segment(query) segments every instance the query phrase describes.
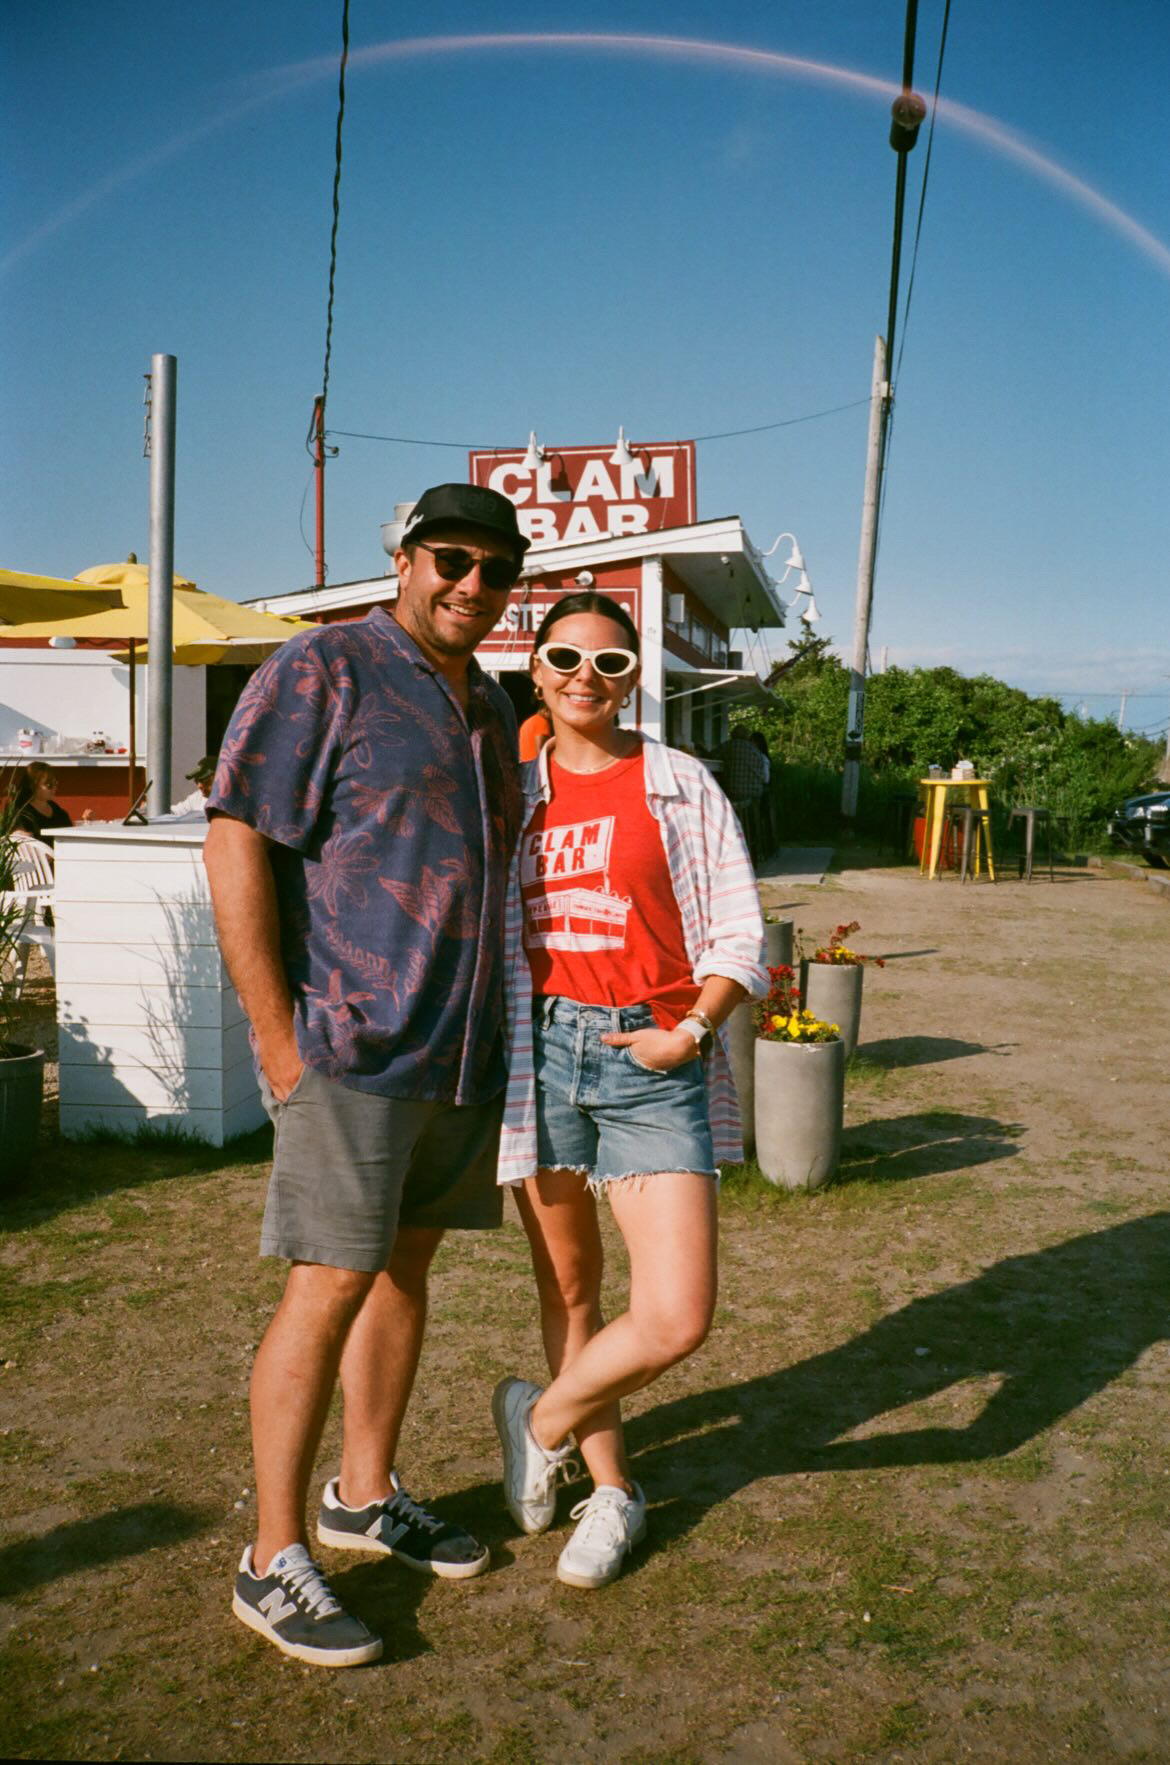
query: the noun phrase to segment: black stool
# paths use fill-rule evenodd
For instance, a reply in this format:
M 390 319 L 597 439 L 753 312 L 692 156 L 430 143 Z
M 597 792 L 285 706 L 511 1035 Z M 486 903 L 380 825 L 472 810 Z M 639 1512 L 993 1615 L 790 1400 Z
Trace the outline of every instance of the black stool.
M 1038 820 L 1042 823 L 1046 837 L 1050 881 L 1054 881 L 1050 816 L 1047 808 L 1033 805 L 1018 805 L 1012 807 L 1009 817 L 1009 830 L 1018 817 L 1024 822 L 1023 841 L 1019 854 L 1019 874 L 1028 882 L 1032 881 L 1035 827 Z
M 959 866 L 959 879 L 962 884 L 975 874 L 972 868 L 972 840 L 978 841 L 981 834 L 987 856 L 989 876 L 994 883 L 994 871 L 991 864 L 990 817 L 989 811 L 972 805 L 954 805 L 945 812 L 953 833 L 961 829 L 962 845 Z

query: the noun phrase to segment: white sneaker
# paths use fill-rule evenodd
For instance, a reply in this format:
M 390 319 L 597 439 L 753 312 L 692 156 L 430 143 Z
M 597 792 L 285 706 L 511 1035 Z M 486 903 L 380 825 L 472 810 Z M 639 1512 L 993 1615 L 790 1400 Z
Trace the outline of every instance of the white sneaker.
M 635 1482 L 633 1497 L 614 1486 L 599 1486 L 589 1498 L 573 1507 L 570 1517 L 579 1522 L 572 1537 L 561 1553 L 557 1569 L 558 1580 L 571 1586 L 593 1588 L 604 1586 L 617 1577 L 630 1550 L 644 1538 L 646 1530 L 646 1501 L 642 1489 Z
M 571 1444 L 552 1451 L 545 1450 L 533 1437 L 529 1422 L 531 1411 L 543 1388 L 519 1378 L 506 1378 L 497 1385 L 492 1397 L 492 1414 L 503 1447 L 505 1501 L 517 1525 L 527 1534 L 537 1534 L 547 1530 L 554 1516 L 556 1483 L 559 1472 L 569 1473 Z

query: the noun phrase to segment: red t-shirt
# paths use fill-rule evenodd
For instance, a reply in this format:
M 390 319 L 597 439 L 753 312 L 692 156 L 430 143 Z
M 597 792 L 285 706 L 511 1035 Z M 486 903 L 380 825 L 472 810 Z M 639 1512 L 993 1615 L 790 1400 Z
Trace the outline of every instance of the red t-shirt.
M 568 772 L 550 757 L 551 800 L 539 806 L 522 838 L 521 873 L 525 943 L 536 995 L 565 997 L 582 1004 L 620 1006 L 649 1003 L 660 1026 L 672 1028 L 694 1004 L 698 991 L 687 955 L 659 825 L 646 802 L 642 751 L 593 775 Z

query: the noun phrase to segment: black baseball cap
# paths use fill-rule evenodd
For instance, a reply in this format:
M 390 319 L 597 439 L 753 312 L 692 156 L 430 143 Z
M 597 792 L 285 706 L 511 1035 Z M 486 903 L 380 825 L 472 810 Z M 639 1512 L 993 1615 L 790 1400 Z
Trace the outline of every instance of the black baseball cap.
M 198 783 L 209 781 L 214 778 L 217 765 L 217 755 L 207 755 L 199 761 L 197 765 L 184 776 L 188 779 Z
M 518 559 L 523 557 L 530 543 L 520 530 L 514 505 L 507 497 L 489 488 L 463 483 L 447 483 L 426 489 L 412 508 L 399 543 L 405 545 L 421 538 L 438 526 L 459 525 L 482 528 L 508 541 Z

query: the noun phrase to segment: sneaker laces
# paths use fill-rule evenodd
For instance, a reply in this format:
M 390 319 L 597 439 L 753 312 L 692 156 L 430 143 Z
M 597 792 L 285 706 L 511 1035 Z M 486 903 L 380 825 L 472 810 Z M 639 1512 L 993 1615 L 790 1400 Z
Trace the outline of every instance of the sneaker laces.
M 319 1565 L 308 1557 L 303 1563 L 287 1565 L 279 1571 L 279 1579 L 291 1589 L 310 1614 L 324 1618 L 342 1614 L 342 1609 L 327 1582 Z
M 433 1533 L 438 1533 L 442 1528 L 443 1522 L 428 1512 L 403 1490 L 399 1489 L 395 1496 L 387 1504 L 387 1511 L 400 1515 L 405 1519 L 421 1526 Z
M 628 1509 L 627 1499 L 617 1491 L 599 1489 L 570 1509 L 570 1519 L 579 1522 L 577 1538 L 582 1544 L 588 1543 L 591 1537 L 601 1533 L 606 1542 L 627 1543 L 629 1538 Z

